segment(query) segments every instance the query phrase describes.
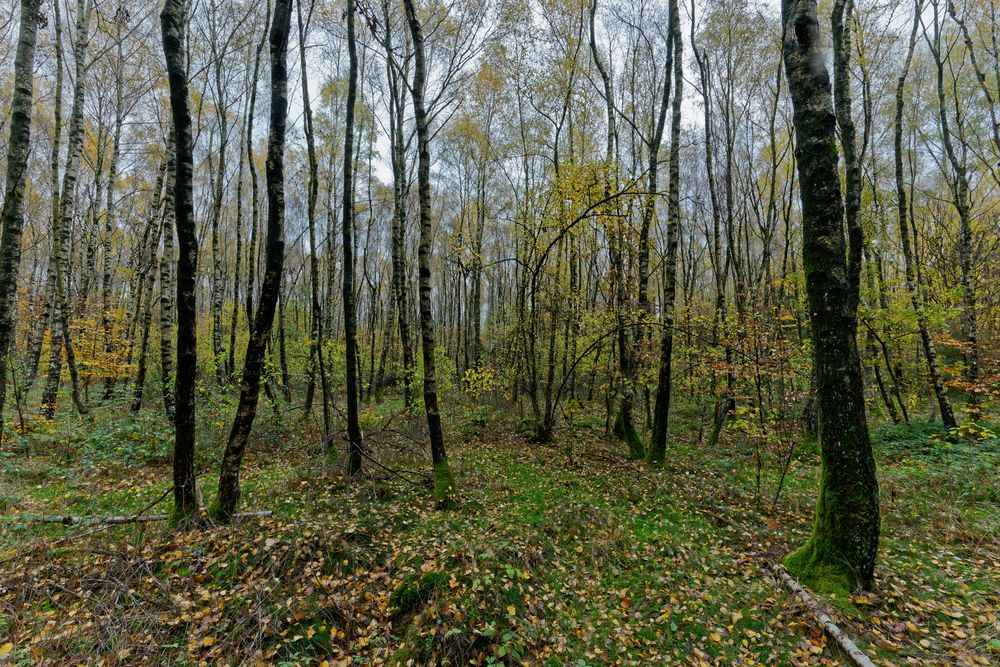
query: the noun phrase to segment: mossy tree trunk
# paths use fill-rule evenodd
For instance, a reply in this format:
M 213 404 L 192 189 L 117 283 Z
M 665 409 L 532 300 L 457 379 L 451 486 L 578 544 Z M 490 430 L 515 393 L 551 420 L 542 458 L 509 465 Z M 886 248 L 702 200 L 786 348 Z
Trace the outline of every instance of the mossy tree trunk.
M 815 0 L 782 0 L 783 57 L 792 100 L 803 224 L 803 260 L 811 322 L 822 469 L 812 534 L 807 543 L 784 560 L 791 572 L 820 592 L 848 591 L 859 586 L 868 589 L 873 585 L 879 534 L 878 491 L 874 460 L 866 422 L 861 366 L 856 340 L 857 274 L 848 257 L 836 142 L 836 121 L 832 106 L 830 78 L 825 67 Z M 851 261 L 860 261 L 854 253 L 852 240 Z
M 267 228 L 263 278 L 258 305 L 244 361 L 239 401 L 220 469 L 218 505 L 211 512 L 219 521 L 228 522 L 235 515 L 240 495 L 239 477 L 243 458 L 255 417 L 260 394 L 262 370 L 280 293 L 285 251 L 284 232 L 285 203 L 284 196 L 284 155 L 288 101 L 288 71 L 286 59 L 291 18 L 291 0 L 278 0 L 275 4 L 273 21 L 270 29 L 271 91 L 269 129 L 265 174 L 267 201 Z
M 664 284 L 661 347 L 651 441 L 645 460 L 657 465 L 662 463 L 665 456 L 671 394 L 674 312 L 675 308 L 677 251 L 680 237 L 680 146 L 683 88 L 683 44 L 677 0 L 670 0 L 669 36 L 670 64 L 673 70 L 674 86 L 672 109 L 670 148 L 668 166 L 668 215 L 667 246 L 663 263 L 663 278 Z

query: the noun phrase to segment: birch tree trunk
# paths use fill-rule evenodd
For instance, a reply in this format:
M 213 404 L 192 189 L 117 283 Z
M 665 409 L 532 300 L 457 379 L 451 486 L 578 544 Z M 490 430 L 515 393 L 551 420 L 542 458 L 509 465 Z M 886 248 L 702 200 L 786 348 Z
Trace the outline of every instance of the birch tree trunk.
M 10 116 L 10 131 L 7 149 L 6 189 L 0 216 L 2 235 L 0 242 L 0 438 L 4 427 L 3 411 L 6 397 L 8 354 L 14 339 L 14 317 L 24 221 L 23 204 L 28 163 L 33 89 L 33 67 L 37 33 L 39 0 L 22 0 L 17 48 L 14 66 L 14 87 Z
M 347 40 L 349 60 L 348 86 L 346 104 L 343 176 L 342 219 L 343 271 L 342 292 L 345 326 L 347 414 L 347 424 L 349 447 L 347 466 L 347 475 L 352 476 L 361 470 L 364 445 L 358 419 L 359 405 L 358 385 L 359 381 L 356 309 L 354 285 L 353 229 L 354 225 L 354 193 L 353 154 L 354 128 L 358 73 L 355 26 L 355 0 L 347 0 Z
M 73 100 L 68 135 L 67 159 L 64 171 L 59 206 L 59 214 L 53 220 L 53 249 L 52 262 L 54 273 L 52 334 L 50 348 L 50 361 L 47 379 L 41 402 L 43 415 L 51 419 L 55 411 L 61 374 L 62 353 L 65 349 L 66 363 L 70 373 L 73 401 L 80 413 L 85 415 L 88 411 L 82 400 L 70 327 L 70 310 L 68 306 L 66 275 L 69 265 L 69 233 L 76 207 L 76 185 L 78 179 L 84 139 L 83 109 L 85 92 L 87 46 L 89 42 L 90 20 L 93 5 L 85 2 L 77 6 L 76 30 L 78 34 L 74 48 L 75 66 L 75 76 Z

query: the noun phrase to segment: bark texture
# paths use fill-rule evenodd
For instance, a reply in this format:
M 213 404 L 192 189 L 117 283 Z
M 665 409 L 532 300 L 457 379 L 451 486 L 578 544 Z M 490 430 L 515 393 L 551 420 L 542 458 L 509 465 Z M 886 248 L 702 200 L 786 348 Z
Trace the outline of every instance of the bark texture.
M 342 293 L 345 329 L 348 450 L 347 474 L 352 477 L 362 469 L 363 443 L 359 420 L 357 320 L 354 283 L 354 183 L 353 168 L 354 128 L 358 73 L 358 63 L 355 28 L 355 0 L 347 0 L 347 37 L 349 64 L 348 88 L 346 100 L 345 132 L 343 170 L 342 223 L 343 263 Z
M 187 525 L 193 520 L 197 511 L 196 483 L 194 469 L 195 437 L 195 384 L 197 367 L 196 300 L 195 284 L 198 261 L 198 245 L 193 207 L 193 154 L 192 121 L 189 104 L 185 45 L 188 4 L 185 0 L 166 0 L 160 16 L 162 38 L 168 76 L 174 147 L 174 186 L 173 207 L 179 251 L 177 266 L 177 326 L 176 363 L 173 470 L 174 522 L 179 525 Z
M 855 275 L 848 261 L 836 142 L 836 120 L 832 107 L 831 83 L 824 61 L 816 10 L 816 0 L 782 0 L 783 58 L 792 101 L 803 224 L 803 262 L 811 321 L 821 455 L 821 478 L 811 537 L 805 545 L 787 557 L 784 563 L 801 580 L 820 592 L 847 592 L 859 586 L 868 589 L 873 585 L 879 534 L 878 486 L 866 419 L 861 367 L 856 340 L 857 283 L 850 278 Z
M 654 464 L 661 464 L 665 458 L 671 394 L 673 340 L 674 334 L 674 315 L 676 296 L 676 283 L 677 249 L 679 244 L 681 224 L 680 215 L 680 192 L 679 188 L 680 170 L 681 105 L 683 96 L 683 46 L 678 4 L 677 0 L 670 0 L 670 40 L 672 48 L 672 63 L 674 82 L 674 94 L 672 106 L 669 165 L 667 246 L 663 266 L 663 279 L 664 283 L 662 331 L 657 390 L 656 394 L 650 447 L 646 454 L 647 461 Z
M 431 240 L 430 162 L 429 144 L 430 140 L 429 121 L 424 99 L 426 79 L 426 65 L 423 30 L 413 0 L 403 0 L 414 51 L 414 71 L 411 89 L 418 143 L 418 182 L 419 216 L 418 275 L 420 325 L 424 371 L 423 394 L 430 441 L 434 478 L 434 494 L 439 507 L 450 505 L 454 484 L 447 458 L 438 404 L 435 361 L 435 337 L 431 304 L 431 270 L 430 266 Z
M 14 86 L 10 116 L 10 132 L 7 150 L 6 189 L 0 219 L 2 226 L 2 240 L 0 244 L 0 437 L 4 428 L 3 412 L 6 394 L 8 355 L 13 339 L 14 317 L 24 221 L 23 203 L 27 173 L 33 88 L 33 67 L 37 33 L 39 0 L 22 0 L 19 32 L 14 67 Z
M 264 274 L 259 303 L 245 357 L 239 402 L 221 465 L 218 503 L 212 513 L 217 519 L 228 523 L 235 516 L 240 494 L 239 478 L 243 457 L 256 413 L 261 385 L 261 377 L 267 345 L 271 332 L 280 291 L 284 259 L 284 155 L 288 101 L 288 74 L 286 60 L 291 17 L 291 0 L 277 0 L 274 9 L 274 16 L 270 31 L 271 83 L 271 100 L 268 147 L 265 169 L 267 197 L 267 231 Z

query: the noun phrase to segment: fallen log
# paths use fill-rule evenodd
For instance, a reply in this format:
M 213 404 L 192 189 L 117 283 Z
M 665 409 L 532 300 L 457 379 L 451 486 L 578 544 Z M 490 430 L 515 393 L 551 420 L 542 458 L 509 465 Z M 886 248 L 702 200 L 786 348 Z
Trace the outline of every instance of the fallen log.
M 137 515 L 82 516 L 64 515 L 23 515 L 15 517 L 3 517 L 0 522 L 7 523 L 21 522 L 30 523 L 58 523 L 66 525 L 123 524 L 165 521 L 171 516 L 167 514 L 159 514 L 149 515 L 139 514 Z M 272 516 L 272 511 L 265 511 L 243 512 L 235 514 L 235 518 L 244 518 L 267 517 Z
M 834 639 L 841 648 L 853 661 L 859 667 L 875 667 L 875 663 L 838 627 L 826 613 L 821 610 L 818 604 L 800 584 L 779 564 L 771 564 L 771 569 L 780 579 L 813 613 L 828 635 Z

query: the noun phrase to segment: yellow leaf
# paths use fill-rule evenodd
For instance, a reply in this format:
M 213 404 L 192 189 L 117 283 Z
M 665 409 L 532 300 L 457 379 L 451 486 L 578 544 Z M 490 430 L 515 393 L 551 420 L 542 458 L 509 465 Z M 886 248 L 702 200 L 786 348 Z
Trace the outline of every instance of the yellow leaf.
M 205 647 L 209 647 L 215 644 L 217 640 L 214 636 L 207 636 L 201 641 L 201 645 Z
M 13 647 L 13 643 L 8 642 L 1 646 L 0 647 L 0 656 L 4 656 L 8 654 L 12 651 Z
M 512 605 L 507 606 L 507 611 L 510 616 L 515 616 L 516 614 L 516 608 Z
M 721 642 L 721 636 L 720 634 L 716 632 L 711 632 L 710 637 L 713 641 L 717 643 Z

